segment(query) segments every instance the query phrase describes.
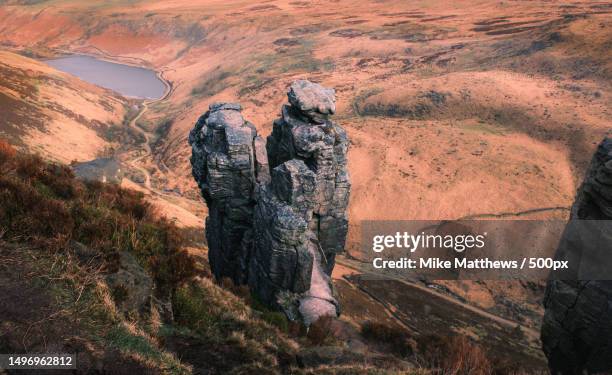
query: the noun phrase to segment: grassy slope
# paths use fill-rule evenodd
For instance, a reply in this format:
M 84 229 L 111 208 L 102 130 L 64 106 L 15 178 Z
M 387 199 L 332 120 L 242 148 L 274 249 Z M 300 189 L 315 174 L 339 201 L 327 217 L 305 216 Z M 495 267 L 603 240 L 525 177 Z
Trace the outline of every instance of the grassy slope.
M 17 153 L 8 143 L 0 140 L 0 293 L 0 351 L 17 353 L 65 352 L 78 354 L 78 368 L 81 373 L 97 370 L 115 373 L 187 374 L 192 372 L 219 374 L 283 373 L 306 374 L 383 374 L 406 373 L 412 361 L 423 368 L 411 372 L 423 374 L 436 367 L 486 374 L 493 369 L 486 351 L 461 336 L 450 338 L 428 334 L 412 340 L 410 333 L 395 325 L 370 323 L 363 324 L 361 335 L 327 319 L 312 326 L 307 333 L 298 325 L 288 322 L 282 313 L 270 311 L 253 299 L 245 288 L 212 281 L 206 265 L 188 253 L 179 229 L 155 213 L 140 193 L 109 184 L 77 181 L 67 166 L 45 162 L 38 156 Z M 364 342 L 361 355 L 351 349 L 347 335 Z M 125 262 L 126 258 L 134 259 L 135 263 Z M 326 358 L 324 353 L 338 353 Z
M 5 51 L 0 51 L 0 133 L 14 144 L 33 152 L 38 152 L 48 158 L 64 162 L 91 160 L 108 148 L 118 146 L 117 139 L 113 139 L 113 131 L 116 126 L 121 124 L 125 113 L 126 100 L 111 92 L 81 81 L 69 75 L 57 71 L 38 61 Z M 83 138 L 89 141 L 82 142 Z
M 266 321 L 242 299 L 216 285 L 183 249 L 183 241 L 177 228 L 153 212 L 140 193 L 101 183 L 86 183 L 76 180 L 68 167 L 60 164 L 50 164 L 35 156 L 18 153 L 4 141 L 0 141 L 0 293 L 3 297 L 0 307 L 0 351 L 21 353 L 44 352 L 62 352 L 79 353 L 79 370 L 83 373 L 94 369 L 115 373 L 148 373 L 181 374 L 195 371 L 207 373 L 276 373 L 290 370 L 295 373 L 311 373 L 310 369 L 298 368 L 296 358 L 300 345 Z M 134 307 L 131 302 L 138 298 L 138 285 L 110 283 L 112 276 L 128 273 L 145 281 L 149 279 L 155 284 L 142 305 Z M 339 367 L 327 367 L 316 373 L 382 373 L 362 366 L 356 367 L 346 364 Z M 138 264 L 127 267 L 123 260 L 128 253 Z

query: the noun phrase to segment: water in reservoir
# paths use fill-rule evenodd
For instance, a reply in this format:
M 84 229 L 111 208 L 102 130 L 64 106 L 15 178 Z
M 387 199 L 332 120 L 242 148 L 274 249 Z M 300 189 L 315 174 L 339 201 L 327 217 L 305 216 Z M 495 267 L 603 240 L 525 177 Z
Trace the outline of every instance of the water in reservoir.
M 166 88 L 163 82 L 157 77 L 156 72 L 148 69 L 100 60 L 93 57 L 82 55 L 70 55 L 70 56 L 44 61 L 49 65 L 59 70 L 76 76 L 83 80 L 105 88 L 113 90 L 121 94 L 126 97 L 131 97 L 145 99 L 158 99 L 163 96 Z

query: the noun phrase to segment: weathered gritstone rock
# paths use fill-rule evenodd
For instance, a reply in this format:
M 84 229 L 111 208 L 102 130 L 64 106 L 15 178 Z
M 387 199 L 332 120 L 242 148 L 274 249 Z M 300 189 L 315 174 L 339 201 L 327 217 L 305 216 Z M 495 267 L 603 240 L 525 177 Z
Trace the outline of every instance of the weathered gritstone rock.
M 260 186 L 254 218 L 254 246 L 250 264 L 249 283 L 252 290 L 266 303 L 280 307 L 277 298 L 279 292 L 286 291 L 298 294 L 306 292 L 310 288 L 313 258 L 308 249 L 309 238 L 308 223 L 314 202 L 315 176 L 301 161 L 291 160 L 273 169 L 271 184 L 264 186 Z
M 335 114 L 335 91 L 332 89 L 328 89 L 306 80 L 296 80 L 290 87 L 288 94 L 288 99 L 291 106 L 297 110 L 297 114 L 303 117 L 306 121 L 310 120 L 319 124 L 327 120 L 329 116 Z
M 193 175 L 199 186 L 209 208 L 209 214 L 206 220 L 206 235 L 209 247 L 209 260 L 213 274 L 218 278 L 228 277 L 238 284 L 246 284 L 247 276 L 248 257 L 250 245 L 246 232 L 252 228 L 253 209 L 255 205 L 254 194 L 255 184 L 259 181 L 263 182 L 268 180 L 267 159 L 262 139 L 257 136 L 255 126 L 242 118 L 240 105 L 232 103 L 217 103 L 211 105 L 209 109 L 198 121 L 189 136 L 189 142 L 192 147 L 192 155 L 191 162 Z
M 316 202 L 309 225 L 316 237 L 323 252 L 323 268 L 326 274 L 331 275 L 337 253 L 343 251 L 348 227 L 346 212 L 348 204 L 350 188 L 347 165 L 348 140 L 344 129 L 330 121 L 327 117 L 335 111 L 335 98 L 332 90 L 309 82 L 297 81 L 292 84 L 288 94 L 291 105 L 283 105 L 282 116 L 274 122 L 272 134 L 267 138 L 267 146 L 270 168 L 274 168 L 286 161 L 294 159 L 301 160 L 316 174 Z M 307 120 L 316 117 L 317 121 Z
M 612 372 L 612 281 L 585 281 L 575 280 L 571 281 L 551 280 L 548 284 L 544 303 L 546 309 L 541 333 L 544 352 L 548 358 L 551 372 L 566 374 Z M 571 213 L 571 220 L 612 220 L 612 138 L 606 138 L 598 147 L 583 183 L 578 192 Z M 595 238 L 588 236 L 579 237 L 569 234 L 567 229 L 560 243 L 557 256 L 569 253 L 584 259 L 582 251 L 589 248 L 589 241 Z M 608 228 L 603 227 L 604 235 L 612 237 L 612 227 Z
M 307 81 L 295 81 L 287 92 L 290 105 L 283 106 L 281 118 L 275 121 L 272 135 L 268 137 L 266 147 L 253 126 L 242 118 L 239 105 L 223 103 L 212 105 L 209 110 L 198 122 L 190 134 L 193 174 L 209 207 L 206 229 L 211 267 L 216 278 L 231 277 L 236 283 L 247 283 L 264 303 L 283 310 L 292 319 L 302 319 L 308 325 L 324 315 L 338 315 L 338 307 L 330 277 L 334 264 L 336 254 L 343 251 L 348 227 L 346 215 L 350 188 L 347 169 L 348 140 L 345 131 L 328 119 L 335 111 L 335 91 Z
M 291 311 L 297 310 L 307 325 L 315 321 L 323 315 L 338 315 L 338 305 L 333 293 L 333 287 L 330 276 L 334 266 L 336 254 L 343 251 L 348 227 L 348 222 L 346 216 L 350 187 L 348 176 L 346 155 L 348 147 L 348 140 L 344 130 L 329 120 L 329 116 L 335 113 L 335 91 L 307 81 L 300 80 L 293 83 L 288 92 L 289 105 L 284 105 L 282 109 L 282 117 L 274 122 L 272 134 L 267 138 L 267 148 L 270 167 L 282 171 L 289 162 L 293 165 L 297 161 L 312 173 L 315 182 L 313 194 L 290 204 L 297 208 L 307 225 L 305 236 L 308 240 L 300 250 L 304 254 L 308 254 L 311 264 L 307 291 L 292 291 L 303 294 L 286 300 L 282 307 L 291 315 Z M 279 182 L 273 176 L 272 183 L 278 195 L 288 195 L 284 192 L 285 186 L 293 186 Z

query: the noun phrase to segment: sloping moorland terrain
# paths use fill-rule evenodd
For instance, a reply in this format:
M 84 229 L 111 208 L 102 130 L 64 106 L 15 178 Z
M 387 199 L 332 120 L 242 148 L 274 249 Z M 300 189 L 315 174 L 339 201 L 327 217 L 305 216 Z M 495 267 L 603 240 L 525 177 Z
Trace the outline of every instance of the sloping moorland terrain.
M 244 105 L 246 116 L 267 135 L 278 112 L 287 84 L 296 77 L 307 77 L 337 89 L 339 101 L 338 121 L 347 127 L 353 143 L 350 154 L 354 191 L 350 214 L 354 223 L 365 218 L 453 218 L 476 214 L 514 212 L 538 208 L 569 206 L 580 171 L 609 124 L 610 36 L 610 4 L 603 2 L 548 3 L 514 1 L 501 4 L 485 2 L 417 2 L 384 1 L 368 2 L 269 1 L 259 4 L 248 1 L 166 2 L 125 2 L 29 1 L 25 7 L 8 0 L 0 11 L 3 46 L 38 54 L 66 51 L 93 53 L 156 68 L 174 85 L 169 99 L 151 106 L 141 125 L 164 134 L 153 147 L 159 168 L 153 182 L 197 197 L 189 171 L 187 133 L 211 101 L 236 99 Z
M 141 374 L 236 373 L 276 373 L 286 367 L 296 373 L 310 373 L 306 365 L 298 366 L 296 353 L 301 346 L 266 320 L 274 322 L 274 313 L 253 310 L 240 299 L 210 281 L 210 272 L 188 254 L 182 232 L 172 223 L 160 218 L 141 193 L 98 182 L 81 182 L 75 178 L 70 168 L 64 165 L 47 163 L 37 156 L 18 153 L 3 140 L 0 144 L 0 288 L 1 297 L 0 350 L 4 353 L 78 353 L 78 373 Z M 368 373 L 367 365 L 361 370 L 347 366 L 346 371 Z
M 46 162 L 39 156 L 18 152 L 5 141 L 0 141 L 0 314 L 0 351 L 7 353 L 71 353 L 77 355 L 77 373 L 140 374 L 277 374 L 356 374 L 429 373 L 429 369 L 489 372 L 494 368 L 484 350 L 463 336 L 447 339 L 439 335 L 427 335 L 413 339 L 405 328 L 390 323 L 364 322 L 359 333 L 342 322 L 323 319 L 312 325 L 307 332 L 302 326 L 289 322 L 282 313 L 271 311 L 249 295 L 248 291 L 224 281 L 216 285 L 201 253 L 189 254 L 203 245 L 188 241 L 176 225 L 160 216 L 142 193 L 113 184 L 79 181 L 67 165 Z M 345 341 L 361 345 L 360 350 L 345 347 Z
M 118 148 L 119 142 L 112 134 L 118 133 L 127 105 L 126 100 L 112 92 L 79 80 L 67 74 L 56 71 L 43 63 L 5 51 L 0 51 L 0 115 L 2 119 L 2 135 L 16 145 L 38 152 L 48 158 L 68 163 L 74 160 L 90 160 L 102 154 L 113 146 Z
M 206 214 L 190 174 L 187 133 L 212 101 L 241 101 L 245 115 L 263 135 L 268 135 L 290 81 L 304 77 L 337 89 L 338 104 L 336 120 L 346 128 L 350 138 L 349 165 L 353 186 L 349 211 L 351 226 L 347 251 L 358 257 L 359 221 L 365 219 L 448 219 L 464 217 L 503 218 L 565 218 L 579 181 L 597 142 L 610 130 L 610 104 L 612 65 L 612 3 L 597 1 L 548 2 L 542 1 L 332 1 L 91 1 L 0 1 L 0 42 L 3 49 L 33 57 L 47 57 L 69 52 L 85 53 L 153 68 L 173 85 L 168 98 L 151 104 L 137 122 L 152 152 L 139 142 L 128 142 L 123 158 L 151 175 L 150 187 L 138 177 L 126 182 L 175 210 L 188 210 L 201 218 Z M 503 351 L 508 342 L 516 343 L 519 359 L 543 364 L 537 337 L 542 286 L 489 283 L 443 283 L 441 295 L 412 286 L 393 288 L 393 294 L 354 275 L 353 259 L 341 259 L 335 274 L 344 309 L 344 321 L 357 327 L 367 319 L 400 325 L 418 335 L 421 318 L 441 333 L 458 332 Z M 36 74 L 71 79 L 32 60 L 3 53 L 0 94 L 13 104 L 0 107 L 11 118 L 44 111 L 67 112 L 58 108 L 44 109 L 39 100 L 27 100 L 31 87 L 63 86 L 50 79 L 36 79 Z M 88 102 L 58 100 L 58 91 L 49 100 L 87 118 L 87 126 L 59 120 L 52 123 L 72 129 L 98 129 L 97 122 L 121 125 L 126 114 L 122 99 L 100 89 L 85 86 L 78 90 L 96 93 Z M 42 143 L 25 135 L 24 125 L 0 125 L 12 143 L 64 161 L 93 159 L 96 150 L 105 148 L 103 142 L 87 144 L 87 150 L 63 159 L 55 156 L 67 148 L 62 137 Z M 459 309 L 458 320 L 449 324 L 447 312 Z M 433 313 L 420 314 L 419 305 L 433 306 Z M 35 103 L 36 111 L 17 109 L 25 103 Z M 23 117 L 30 127 L 40 123 Z

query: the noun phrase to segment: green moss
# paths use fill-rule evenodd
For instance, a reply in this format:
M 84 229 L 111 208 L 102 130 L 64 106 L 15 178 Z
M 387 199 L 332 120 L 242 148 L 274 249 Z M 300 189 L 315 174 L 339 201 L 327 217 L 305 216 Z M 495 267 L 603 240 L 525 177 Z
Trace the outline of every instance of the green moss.
M 136 335 L 130 332 L 122 325 L 117 325 L 111 329 L 105 337 L 105 339 L 110 346 L 128 353 L 137 353 L 149 359 L 154 359 L 158 360 L 160 357 L 160 353 L 145 337 Z
M 212 305 L 210 297 L 206 295 L 205 290 L 195 285 L 190 285 L 178 289 L 174 295 L 173 302 L 173 307 L 176 321 L 181 325 L 201 334 L 217 336 L 218 332 L 222 327 L 223 323 L 214 312 L 215 306 Z

